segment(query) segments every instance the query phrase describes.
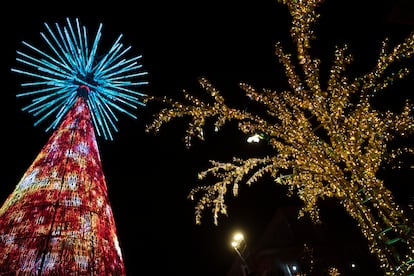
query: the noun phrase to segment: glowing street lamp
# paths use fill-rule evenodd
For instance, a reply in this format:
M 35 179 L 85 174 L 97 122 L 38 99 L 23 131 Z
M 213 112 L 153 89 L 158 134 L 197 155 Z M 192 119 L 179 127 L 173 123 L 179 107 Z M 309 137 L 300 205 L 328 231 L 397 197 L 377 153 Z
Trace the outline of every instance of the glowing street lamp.
M 245 247 L 244 238 L 243 234 L 239 232 L 238 232 L 233 235 L 233 239 L 231 243 L 231 245 L 244 263 L 246 263 L 246 261 L 243 256 L 242 253 Z
M 249 266 L 246 260 L 243 256 L 243 251 L 245 250 L 246 246 L 244 235 L 240 232 L 236 232 L 233 236 L 233 238 L 231 242 L 231 245 L 234 249 L 240 258 L 242 262 L 243 266 L 248 271 L 243 271 L 244 273 L 247 272 L 247 275 L 251 275 L 251 271 Z

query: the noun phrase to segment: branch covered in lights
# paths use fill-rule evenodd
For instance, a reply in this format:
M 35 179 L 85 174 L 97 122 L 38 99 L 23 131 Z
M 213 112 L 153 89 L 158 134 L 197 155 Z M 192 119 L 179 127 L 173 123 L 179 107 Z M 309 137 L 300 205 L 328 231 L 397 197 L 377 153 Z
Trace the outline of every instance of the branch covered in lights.
M 239 130 L 249 136 L 258 135 L 265 138 L 273 151 L 268 157 L 241 159 L 237 158 L 227 163 L 211 161 L 211 167 L 198 175 L 203 180 L 209 173 L 217 178 L 217 183 L 193 188 L 189 195 L 190 199 L 196 201 L 195 213 L 196 223 L 200 224 L 203 211 L 211 208 L 216 225 L 220 214 L 228 215 L 224 197 L 231 190 L 236 197 L 242 180 L 250 186 L 266 174 L 270 175 L 275 183 L 286 185 L 291 193 L 295 193 L 304 203 L 299 215 L 309 214 L 315 222 L 320 222 L 318 200 L 325 198 L 336 198 L 348 213 L 358 224 L 369 245 L 371 252 L 376 255 L 386 273 L 401 275 L 414 269 L 414 253 L 413 219 L 396 203 L 392 194 L 378 175 L 380 168 L 398 159 L 403 154 L 412 154 L 414 150 L 408 146 L 392 150 L 388 145 L 394 140 L 412 135 L 414 131 L 413 106 L 408 99 L 399 111 L 379 111 L 371 101 L 378 93 L 386 89 L 396 81 L 405 78 L 411 71 L 400 62 L 410 59 L 414 51 L 414 34 L 409 35 L 403 42 L 390 49 L 387 38 L 381 45 L 378 58 L 371 71 L 352 79 L 346 75 L 348 66 L 353 59 L 346 45 L 336 48 L 326 87 L 321 87 L 320 60 L 310 55 L 311 41 L 315 38 L 312 28 L 319 17 L 315 10 L 322 1 L 312 0 L 305 1 L 285 0 L 281 2 L 287 6 L 292 17 L 291 37 L 297 47 L 294 55 L 284 49 L 281 43 L 275 44 L 275 53 L 284 69 L 290 89 L 283 91 L 265 89 L 259 90 L 246 83 L 241 83 L 240 87 L 252 101 L 261 104 L 271 120 L 241 109 L 228 107 L 221 93 L 205 78 L 200 78 L 199 83 L 212 98 L 212 103 L 205 102 L 184 91 L 185 101 L 181 102 L 166 98 L 148 97 L 146 101 L 160 101 L 168 106 L 154 116 L 154 121 L 147 126 L 147 131 L 158 132 L 162 125 L 176 118 L 187 117 L 192 119 L 186 131 L 185 140 L 189 147 L 193 138 L 204 139 L 203 130 L 208 119 L 215 119 L 215 131 L 229 121 L 237 121 Z

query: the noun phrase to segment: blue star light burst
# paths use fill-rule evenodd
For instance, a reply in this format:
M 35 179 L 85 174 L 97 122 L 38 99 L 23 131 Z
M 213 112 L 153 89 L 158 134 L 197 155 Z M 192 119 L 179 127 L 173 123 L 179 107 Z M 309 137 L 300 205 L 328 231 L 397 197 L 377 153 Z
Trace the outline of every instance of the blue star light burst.
M 149 83 L 145 81 L 135 81 L 148 73 L 142 70 L 142 65 L 138 63 L 142 55 L 131 58 L 124 57 L 131 47 L 123 47 L 121 41 L 122 33 L 106 54 L 97 55 L 98 45 L 101 38 L 102 23 L 99 27 L 91 48 L 88 43 L 87 28 L 80 25 L 79 19 L 75 19 L 75 25 L 67 18 L 67 26 L 61 27 L 55 22 L 55 31 L 45 22 L 47 33 L 40 32 L 42 38 L 46 43 L 50 51 L 47 53 L 23 41 L 23 45 L 32 52 L 32 56 L 18 50 L 16 60 L 32 70 L 11 68 L 13 72 L 29 76 L 33 81 L 21 83 L 29 91 L 17 94 L 17 97 L 32 96 L 32 102 L 21 109 L 27 111 L 37 118 L 35 126 L 50 117 L 52 121 L 46 130 L 54 129 L 79 97 L 85 97 L 91 113 L 96 132 L 107 140 L 113 140 L 113 133 L 118 131 L 116 124 L 118 120 L 115 112 L 125 113 L 136 120 L 136 116 L 129 111 L 145 104 L 139 99 L 146 95 L 131 89 Z

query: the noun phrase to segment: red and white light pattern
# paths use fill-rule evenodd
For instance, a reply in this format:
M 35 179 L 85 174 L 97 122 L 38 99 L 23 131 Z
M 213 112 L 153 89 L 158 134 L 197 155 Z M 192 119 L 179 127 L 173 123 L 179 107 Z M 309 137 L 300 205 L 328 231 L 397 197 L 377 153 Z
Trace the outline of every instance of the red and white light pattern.
M 21 179 L 0 210 L 0 275 L 125 275 L 124 265 L 111 207 L 109 202 L 106 183 L 101 164 L 99 152 L 89 109 L 84 98 L 79 97 L 62 122 L 59 128 L 55 131 Z

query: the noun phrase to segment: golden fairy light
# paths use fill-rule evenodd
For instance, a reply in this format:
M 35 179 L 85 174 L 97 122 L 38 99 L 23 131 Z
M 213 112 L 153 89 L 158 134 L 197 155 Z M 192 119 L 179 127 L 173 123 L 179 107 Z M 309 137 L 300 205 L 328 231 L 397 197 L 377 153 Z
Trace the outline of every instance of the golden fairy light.
M 232 162 L 211 161 L 211 167 L 199 173 L 201 181 L 211 174 L 218 180 L 214 184 L 196 187 L 189 192 L 189 199 L 196 201 L 195 218 L 197 224 L 201 223 L 202 212 L 211 208 L 216 225 L 220 214 L 227 215 L 225 196 L 230 190 L 236 197 L 241 182 L 250 185 L 258 181 L 264 174 L 270 175 L 276 184 L 286 185 L 290 194 L 296 194 L 304 203 L 298 216 L 309 215 L 316 222 L 320 222 L 318 200 L 325 198 L 335 198 L 355 221 L 366 239 L 370 250 L 378 259 L 386 275 L 406 275 L 414 272 L 414 259 L 413 218 L 408 214 L 409 206 L 399 206 L 392 193 L 378 175 L 379 169 L 404 154 L 414 154 L 414 149 L 410 147 L 390 148 L 389 143 L 401 137 L 407 137 L 414 133 L 413 105 L 407 100 L 399 111 L 380 111 L 373 106 L 371 100 L 378 92 L 387 89 L 394 81 L 405 78 L 410 71 L 405 67 L 392 72 L 396 64 L 410 58 L 414 51 L 414 35 L 410 35 L 401 43 L 390 49 L 387 39 L 383 42 L 375 65 L 371 71 L 355 78 L 346 76 L 347 65 L 353 62 L 346 45 L 335 49 L 333 64 L 330 70 L 326 87 L 322 87 L 319 71 L 321 61 L 310 54 L 311 42 L 314 38 L 313 27 L 319 16 L 316 10 L 321 1 L 313 0 L 278 0 L 288 7 L 292 21 L 290 33 L 296 48 L 296 55 L 287 52 L 279 42 L 275 46 L 275 53 L 284 68 L 290 90 L 280 91 L 265 89 L 259 90 L 249 84 L 241 83 L 240 87 L 252 101 L 260 103 L 266 111 L 266 116 L 251 113 L 245 110 L 229 107 L 220 92 L 205 77 L 199 80 L 201 87 L 211 95 L 212 103 L 197 98 L 184 90 L 185 101 L 181 102 L 168 98 L 147 97 L 146 102 L 157 101 L 169 106 L 157 112 L 152 123 L 147 126 L 147 132 L 158 132 L 161 126 L 173 119 L 187 116 L 192 119 L 186 131 L 185 140 L 189 146 L 193 138 L 204 139 L 203 130 L 208 119 L 215 119 L 214 128 L 218 130 L 229 121 L 239 121 L 238 127 L 244 134 L 266 140 L 273 150 L 268 156 L 257 158 L 234 158 Z

